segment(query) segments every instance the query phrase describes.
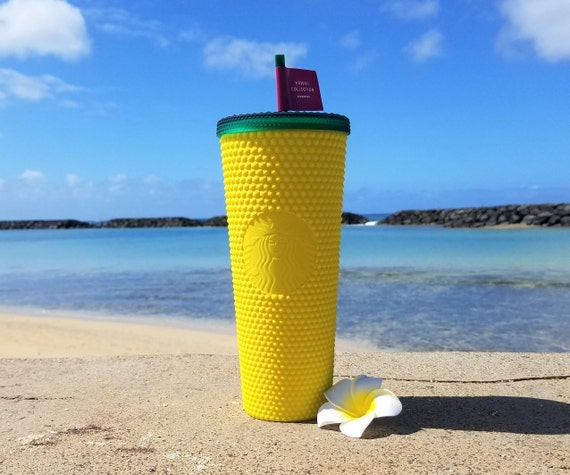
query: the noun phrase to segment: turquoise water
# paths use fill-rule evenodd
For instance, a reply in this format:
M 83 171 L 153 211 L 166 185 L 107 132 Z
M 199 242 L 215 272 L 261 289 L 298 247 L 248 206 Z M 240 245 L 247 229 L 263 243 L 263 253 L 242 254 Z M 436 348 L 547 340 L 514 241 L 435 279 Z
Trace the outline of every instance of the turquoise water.
M 344 226 L 342 236 L 337 333 L 342 337 L 364 340 L 384 350 L 570 351 L 570 229 L 447 229 L 431 227 Z M 167 229 L 109 229 L 22 231 L 0 231 L 0 306 L 37 311 L 75 311 L 98 315 L 121 315 L 127 318 L 214 319 L 233 320 L 233 303 L 227 234 L 225 228 L 171 228 Z

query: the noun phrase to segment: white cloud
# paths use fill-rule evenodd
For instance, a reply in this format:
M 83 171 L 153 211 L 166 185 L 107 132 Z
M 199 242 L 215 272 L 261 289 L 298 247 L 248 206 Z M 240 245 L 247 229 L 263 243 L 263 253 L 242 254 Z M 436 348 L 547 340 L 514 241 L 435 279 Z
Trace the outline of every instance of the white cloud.
M 63 186 L 59 183 L 53 183 L 51 193 L 55 196 L 62 196 L 72 201 L 80 199 L 73 204 L 77 204 L 81 201 L 103 196 L 106 192 L 105 187 L 108 192 L 108 183 L 106 187 L 100 184 L 99 188 L 90 181 L 86 180 L 77 174 L 73 173 L 66 173 L 64 176 L 64 184 L 67 186 Z
M 156 20 L 147 20 L 139 18 L 125 10 L 117 8 L 109 8 L 105 9 L 88 9 L 86 12 L 89 17 L 93 19 L 97 27 L 107 33 L 129 38 L 142 39 L 148 40 L 161 47 L 166 47 L 170 45 L 169 35 L 165 26 Z
M 360 34 L 358 30 L 355 30 L 343 36 L 340 40 L 340 44 L 343 48 L 351 50 L 357 49 L 361 45 Z
M 153 174 L 149 174 L 142 178 L 141 182 L 140 191 L 148 195 L 152 195 L 157 196 L 161 195 L 165 192 L 167 188 L 162 178 L 157 175 Z
M 148 174 L 150 175 L 146 175 L 143 179 L 143 184 L 150 187 L 159 185 L 162 183 L 162 179 L 158 176 L 154 174 Z
M 82 14 L 79 9 L 62 0 L 9 0 L 0 5 L 0 57 L 13 56 L 20 57 L 53 55 L 65 60 L 75 60 L 90 53 L 90 42 Z
M 306 56 L 308 47 L 301 43 L 277 43 L 259 42 L 229 37 L 220 37 L 207 42 L 203 50 L 204 58 L 206 66 L 213 69 L 224 69 L 235 70 L 248 77 L 272 77 L 274 73 L 274 60 L 275 54 L 285 54 L 287 65 L 293 65 L 297 60 Z
M 39 196 L 45 195 L 48 187 L 48 181 L 45 175 L 41 171 L 27 169 L 17 177 L 17 186 L 13 188 L 13 193 L 20 198 L 27 200 L 31 200 L 35 199 Z
M 422 20 L 436 17 L 439 12 L 439 0 L 387 0 L 381 5 L 380 11 L 389 13 L 397 18 L 409 20 Z
M 114 183 L 118 183 L 125 182 L 128 178 L 126 174 L 122 173 L 117 173 L 119 174 L 112 175 L 108 178 L 110 182 Z
M 530 42 L 534 50 L 539 57 L 551 62 L 570 60 L 570 0 L 503 0 L 500 5 L 507 22 L 498 36 L 496 45 L 499 52 L 505 56 L 515 56 L 518 52 L 518 47 Z
M 205 41 L 205 35 L 204 33 L 198 24 L 195 24 L 187 27 L 183 30 L 178 33 L 177 38 L 179 41 L 188 42 L 196 42 Z
M 443 53 L 443 35 L 436 29 L 431 29 L 415 41 L 410 44 L 407 49 L 414 61 L 421 62 L 425 61 L 429 59 L 441 56 Z
M 45 181 L 45 175 L 40 171 L 27 169 L 18 176 L 19 179 L 25 182 L 30 183 L 36 183 Z
M 67 173 L 65 176 L 65 181 L 68 187 L 70 188 L 74 188 L 78 187 L 81 183 L 82 182 L 81 178 L 77 175 L 72 173 Z
M 373 63 L 376 58 L 376 54 L 372 52 L 363 53 L 356 56 L 350 66 L 350 69 L 357 72 L 366 69 L 369 65 Z
M 108 184 L 107 188 L 110 193 L 116 193 L 125 190 L 128 180 L 127 174 L 119 173 L 118 174 L 112 175 L 108 177 Z
M 138 178 L 122 173 L 106 177 L 104 180 L 90 181 L 90 177 L 84 177 L 74 173 L 63 174 L 54 179 L 35 169 L 31 168 L 13 176 L 0 178 L 0 200 L 3 204 L 2 212 L 5 219 L 55 219 L 71 218 L 100 220 L 121 217 L 158 216 L 185 216 L 193 218 L 204 218 L 224 213 L 224 202 L 223 185 L 221 181 L 211 182 L 197 179 L 191 180 L 169 180 L 153 173 L 148 173 Z
M 0 68 L 0 104 L 10 98 L 29 101 L 38 101 L 53 97 L 60 94 L 79 91 L 81 89 L 66 83 L 60 79 L 50 75 L 32 76 L 28 76 L 11 69 Z

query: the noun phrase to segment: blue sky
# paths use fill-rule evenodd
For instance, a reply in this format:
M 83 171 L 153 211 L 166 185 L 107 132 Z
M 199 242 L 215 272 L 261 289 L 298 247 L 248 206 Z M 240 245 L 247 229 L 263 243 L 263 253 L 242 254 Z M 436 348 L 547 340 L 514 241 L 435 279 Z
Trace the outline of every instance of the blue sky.
M 288 66 L 317 70 L 325 109 L 351 118 L 352 132 L 348 140 L 344 210 L 360 213 L 389 212 L 401 209 L 570 201 L 570 0 L 309 0 L 284 2 L 219 0 L 199 1 L 55 0 L 10 0 L 0 2 L 0 219 L 70 218 L 99 220 L 127 216 L 167 216 L 208 217 L 225 213 L 219 147 L 215 132 L 217 120 L 228 115 L 276 110 L 273 54 L 285 53 Z

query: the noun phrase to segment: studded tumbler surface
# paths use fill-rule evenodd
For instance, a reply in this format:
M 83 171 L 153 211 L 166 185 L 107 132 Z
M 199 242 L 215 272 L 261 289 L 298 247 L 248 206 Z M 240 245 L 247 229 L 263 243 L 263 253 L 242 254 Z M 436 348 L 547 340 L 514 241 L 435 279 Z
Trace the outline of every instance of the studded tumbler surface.
M 350 129 L 348 118 L 334 114 L 312 113 L 267 113 L 228 117 L 218 122 L 218 134 L 220 138 L 227 212 L 243 403 L 245 411 L 252 416 L 266 420 L 295 421 L 313 419 L 324 399 L 323 394 L 332 384 L 334 357 L 341 222 L 346 142 Z

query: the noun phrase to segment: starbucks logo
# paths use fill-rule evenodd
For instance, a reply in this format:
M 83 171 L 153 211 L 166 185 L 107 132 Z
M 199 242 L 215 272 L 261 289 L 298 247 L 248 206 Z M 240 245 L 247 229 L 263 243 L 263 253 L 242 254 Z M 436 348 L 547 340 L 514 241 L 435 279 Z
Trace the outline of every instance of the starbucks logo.
M 243 244 L 245 266 L 252 283 L 265 293 L 285 295 L 289 294 L 302 285 L 310 276 L 314 268 L 316 253 L 315 239 L 313 233 L 305 221 L 291 213 L 280 211 L 268 211 L 255 218 L 246 231 Z

